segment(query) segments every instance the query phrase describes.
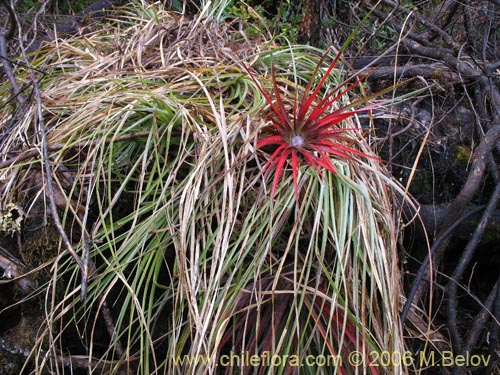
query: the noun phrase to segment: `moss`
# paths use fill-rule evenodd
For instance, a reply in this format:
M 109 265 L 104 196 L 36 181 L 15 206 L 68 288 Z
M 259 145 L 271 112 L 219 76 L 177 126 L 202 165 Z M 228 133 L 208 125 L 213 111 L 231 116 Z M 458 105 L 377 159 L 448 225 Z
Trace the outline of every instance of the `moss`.
M 43 323 L 43 315 L 37 315 L 39 316 L 27 315 L 23 315 L 18 324 L 13 327 L 2 334 L 0 341 L 0 373 L 7 375 L 19 375 L 29 355 L 30 351 L 34 346 L 40 327 Z
M 455 164 L 469 163 L 472 158 L 472 153 L 471 148 L 467 145 L 459 145 L 456 150 L 456 153 L 454 165 Z
M 53 258 L 58 255 L 60 244 L 60 236 L 57 230 L 53 224 L 49 223 L 48 225 L 31 231 L 25 231 L 23 245 L 24 256 L 26 259 L 28 268 L 35 267 L 48 260 Z

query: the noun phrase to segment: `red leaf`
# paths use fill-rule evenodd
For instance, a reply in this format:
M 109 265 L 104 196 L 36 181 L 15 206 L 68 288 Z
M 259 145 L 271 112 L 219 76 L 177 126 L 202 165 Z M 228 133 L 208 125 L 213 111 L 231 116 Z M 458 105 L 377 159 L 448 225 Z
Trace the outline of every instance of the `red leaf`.
M 289 146 L 285 144 L 283 144 L 277 148 L 273 153 L 269 159 L 264 166 L 263 171 L 265 172 L 271 167 L 276 165 L 278 161 L 275 159 L 279 159 L 282 154 L 288 152 L 286 151 L 289 147 Z
M 315 77 L 322 63 L 327 55 L 323 55 L 316 67 L 309 81 L 305 91 L 298 116 L 298 122 L 302 121 L 311 105 L 313 103 L 324 84 L 326 80 L 335 66 L 340 57 L 340 53 L 338 53 L 324 74 L 314 91 L 309 95 L 310 88 Z
M 314 124 L 316 128 L 321 129 L 325 127 L 330 127 L 336 125 L 342 121 L 348 118 L 361 111 L 361 108 L 360 110 L 356 110 L 347 112 L 335 112 L 328 115 L 316 122 Z
M 334 173 L 338 173 L 336 168 L 332 163 L 329 157 L 324 154 L 324 152 L 317 148 L 312 145 L 313 148 L 317 151 L 320 156 L 318 157 L 314 156 L 316 163 L 326 169 Z
M 311 146 L 319 152 L 326 152 L 332 155 L 345 159 L 352 159 L 352 155 L 349 154 L 364 155 L 365 154 L 361 152 L 346 146 L 331 142 L 326 141 L 317 142 L 317 143 Z
M 343 145 L 339 143 L 333 142 L 327 140 L 323 140 L 316 143 L 318 145 L 326 147 L 325 151 L 329 152 L 333 154 L 335 152 L 342 152 L 338 150 L 341 150 L 348 153 L 349 153 L 361 156 L 368 158 L 376 159 L 380 160 L 380 159 L 376 157 L 350 147 Z
M 245 69 L 257 87 L 264 97 L 265 99 L 271 107 L 271 108 L 275 113 L 278 117 L 280 121 L 284 124 L 288 123 L 289 121 L 288 117 L 283 115 L 280 111 L 275 105 L 273 101 L 266 91 L 265 91 L 257 80 L 251 72 L 249 68 L 244 64 L 243 65 L 244 69 Z
M 281 116 L 280 119 L 285 119 L 285 121 L 283 121 L 283 125 L 287 125 L 289 129 L 293 129 L 293 125 L 290 121 L 290 117 L 287 112 L 279 92 L 279 87 L 278 87 L 274 68 L 272 68 L 272 80 L 276 98 L 276 100 L 278 104 L 278 108 L 280 111 Z
M 338 172 L 336 168 L 331 161 L 329 157 L 322 152 L 319 152 L 319 153 L 321 157 L 317 159 L 324 163 L 324 167 L 328 170 L 334 173 L 336 173 Z
M 284 140 L 282 136 L 280 135 L 273 135 L 275 136 L 270 136 L 266 138 L 264 138 L 258 141 L 257 146 L 257 148 L 260 148 L 264 146 L 273 144 L 278 145 L 282 145 L 284 142 Z
M 285 152 L 283 152 L 279 157 L 276 167 L 274 179 L 272 187 L 271 195 L 274 196 L 280 177 L 282 171 L 286 162 L 289 151 Z
M 331 136 L 334 137 L 338 137 L 340 134 L 345 133 L 349 131 L 357 131 L 361 130 L 361 128 L 355 127 L 350 127 L 346 128 L 340 127 L 337 127 L 333 128 L 328 128 L 325 130 L 323 130 L 319 133 L 327 137 Z
M 308 164 L 310 166 L 315 168 L 321 177 L 322 177 L 322 172 L 319 168 L 316 156 L 304 150 L 299 150 L 299 151 L 302 155 Z
M 330 93 L 321 100 L 312 112 L 309 117 L 309 121 L 313 121 L 317 119 L 317 117 L 324 113 L 328 108 L 336 102 L 343 96 L 350 91 L 359 84 L 359 80 L 358 82 L 352 84 L 348 87 L 339 93 L 337 92 L 349 83 L 349 81 L 346 81 L 336 88 Z M 331 99 L 334 94 L 336 96 L 332 99 Z

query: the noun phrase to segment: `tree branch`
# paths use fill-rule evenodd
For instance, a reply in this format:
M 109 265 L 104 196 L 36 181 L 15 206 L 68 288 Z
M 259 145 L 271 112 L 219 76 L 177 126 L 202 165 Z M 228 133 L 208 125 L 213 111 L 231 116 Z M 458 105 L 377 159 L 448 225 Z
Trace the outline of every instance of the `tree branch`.
M 18 85 L 9 59 L 8 58 L 7 45 L 7 41 L 13 37 L 16 25 L 16 21 L 15 14 L 10 4 L 7 0 L 0 0 L 0 3 L 4 5 L 8 12 L 9 16 L 9 29 L 1 28 L 0 31 L 0 59 L 3 65 L 3 69 L 11 85 L 12 89 L 12 96 L 16 98 L 18 102 L 21 107 L 24 105 L 25 101 L 20 93 L 21 91 Z
M 472 237 L 468 243 L 452 275 L 451 276 L 452 282 L 449 283 L 447 291 L 448 295 L 448 326 L 454 349 L 457 351 L 462 351 L 462 340 L 457 327 L 457 312 L 456 308 L 457 300 L 457 286 L 477 247 L 481 239 L 487 224 L 500 199 L 500 183 L 496 186 L 495 190 L 490 199 L 480 222 L 476 227 Z

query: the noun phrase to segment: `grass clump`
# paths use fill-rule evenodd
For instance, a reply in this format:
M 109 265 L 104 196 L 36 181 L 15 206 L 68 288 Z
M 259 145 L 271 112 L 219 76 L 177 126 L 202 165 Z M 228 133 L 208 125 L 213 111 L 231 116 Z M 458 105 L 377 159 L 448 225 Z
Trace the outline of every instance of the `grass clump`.
M 296 94 L 307 92 L 315 71 L 326 72 L 321 51 L 305 46 L 279 47 L 260 35 L 251 38 L 217 21 L 224 4 L 207 4 L 191 22 L 154 4 L 147 9 L 126 8 L 116 19 L 94 34 L 45 46 L 32 63 L 45 73 L 41 84 L 50 158 L 67 228 L 74 229 L 72 240 L 90 267 L 86 300 L 79 301 L 79 269 L 63 251 L 51 266 L 52 280 L 45 286 L 47 317 L 31 355 L 37 373 L 69 365 L 60 348 L 66 333 L 76 329 L 83 341 L 74 355 L 84 356 L 86 369 L 118 374 L 125 369 L 138 374 L 207 373 L 231 353 L 259 355 L 266 352 L 303 361 L 309 356 L 344 358 L 355 349 L 361 351 L 367 372 L 379 373 L 367 363 L 370 352 L 405 350 L 398 314 L 399 288 L 396 247 L 398 229 L 391 207 L 392 184 L 377 157 L 363 157 L 372 153 L 355 111 L 335 125 L 353 133 L 349 140 L 350 158 L 324 154 L 335 172 L 319 163 L 315 168 L 282 159 L 280 170 L 294 170 L 284 174 L 280 182 L 264 171 L 273 151 L 260 146 L 257 141 L 266 130 L 271 99 L 263 94 L 272 87 L 280 92 L 280 113 L 294 107 Z M 31 191 L 34 182 L 20 178 L 42 168 L 38 157 L 6 165 L 1 172 L 13 182 L 1 185 L 4 198 L 14 191 Z M 16 150 L 36 149 L 40 145 L 32 124 L 37 124 L 34 110 L 4 141 Z M 313 108 L 346 79 L 341 69 L 331 66 L 307 107 Z M 288 362 L 269 370 L 267 361 L 253 367 L 241 362 L 222 367 L 224 371 L 292 373 L 294 364 Z M 345 374 L 357 371 L 344 362 L 333 362 L 330 366 Z M 64 280 L 64 297 L 51 299 L 50 295 Z M 347 90 L 334 99 L 349 108 Z M 302 366 L 301 373 L 318 374 L 318 366 Z M 404 368 L 388 366 L 387 373 L 405 372 Z

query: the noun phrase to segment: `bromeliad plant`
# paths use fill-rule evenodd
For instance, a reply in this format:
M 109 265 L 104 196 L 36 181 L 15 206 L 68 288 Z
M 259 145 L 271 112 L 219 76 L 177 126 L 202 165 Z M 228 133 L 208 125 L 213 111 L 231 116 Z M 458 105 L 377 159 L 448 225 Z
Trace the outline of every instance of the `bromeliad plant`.
M 347 94 L 359 85 L 361 79 L 339 80 L 335 70 L 339 56 L 327 67 L 317 50 L 308 46 L 275 47 L 255 40 L 237 53 L 225 53 L 242 41 L 240 36 L 228 33 L 216 17 L 228 3 L 208 1 L 203 13 L 207 18 L 178 25 L 176 16 L 155 6 L 122 15 L 93 35 L 50 46 L 33 67 L 48 69 L 43 88 L 43 110 L 49 142 L 54 171 L 72 171 L 67 181 L 60 172 L 57 186 L 67 197 L 66 223 L 80 218 L 71 213 L 73 199 L 90 213 L 82 221 L 81 239 L 74 247 L 94 263 L 84 303 L 79 300 L 80 270 L 67 256 L 55 259 L 45 301 L 43 322 L 25 369 L 33 362 L 37 375 L 50 371 L 63 373 L 65 364 L 75 364 L 60 351 L 74 332 L 79 332 L 75 354 L 82 355 L 82 371 L 113 374 L 202 374 L 223 372 L 215 360 L 226 350 L 241 353 L 312 356 L 347 355 L 351 350 L 402 353 L 405 346 L 399 315 L 399 279 L 397 249 L 398 226 L 391 207 L 391 181 L 363 139 L 345 134 L 359 128 L 355 114 L 374 107 L 369 96 L 347 105 Z M 258 148 L 274 147 L 264 169 L 273 180 L 274 199 L 255 199 L 261 190 L 260 171 L 244 161 L 255 155 L 251 145 L 258 131 L 251 122 L 270 106 L 271 130 L 262 129 Z M 21 180 L 40 164 L 37 158 L 2 169 L 2 197 L 21 191 L 39 191 Z M 251 73 L 242 75 L 238 66 L 246 49 L 261 65 L 272 72 L 273 99 Z M 373 367 L 351 368 L 347 364 L 334 366 L 301 366 L 300 374 L 336 373 L 376 372 Z M 11 132 L 10 144 L 21 144 L 37 122 L 36 111 L 29 111 L 18 136 Z M 298 368 L 245 368 L 241 364 L 233 373 L 296 373 Z M 193 43 L 174 43 L 166 36 L 144 49 L 145 44 L 170 29 L 181 37 L 187 34 Z M 304 187 L 299 210 L 289 209 L 302 183 Z M 406 373 L 408 369 L 395 365 L 379 371 L 394 374 Z M 125 54 L 117 54 L 109 40 L 120 40 Z M 278 184 L 291 164 L 292 173 L 282 185 Z M 342 162 L 359 156 L 359 163 Z M 312 173 L 298 174 L 307 165 Z M 13 159 L 24 150 L 13 149 Z
M 354 142 L 353 138 L 348 137 L 344 133 L 358 129 L 342 127 L 342 122 L 357 113 L 370 110 L 375 106 L 356 107 L 371 98 L 382 94 L 382 91 L 367 98 L 363 98 L 342 106 L 337 106 L 340 99 L 360 84 L 363 79 L 355 78 L 347 80 L 327 94 L 314 106 L 316 100 L 341 56 L 340 51 L 325 72 L 316 87 L 312 88 L 314 81 L 328 53 L 321 58 L 315 68 L 307 84 L 300 100 L 296 91 L 291 117 L 290 110 L 286 107 L 277 82 L 275 69 L 272 67 L 272 81 L 274 92 L 275 102 L 263 88 L 249 68 L 245 66 L 246 70 L 271 108 L 269 119 L 272 125 L 270 134 L 264 134 L 257 144 L 258 149 L 270 145 L 277 146 L 265 165 L 263 170 L 266 174 L 274 169 L 275 173 L 271 192 L 273 197 L 287 162 L 291 163 L 296 200 L 299 200 L 298 175 L 301 159 L 309 166 L 315 169 L 322 175 L 320 167 L 336 174 L 337 169 L 330 159 L 331 156 L 343 159 L 351 159 L 353 155 L 372 158 L 373 156 L 355 149 L 347 145 Z

